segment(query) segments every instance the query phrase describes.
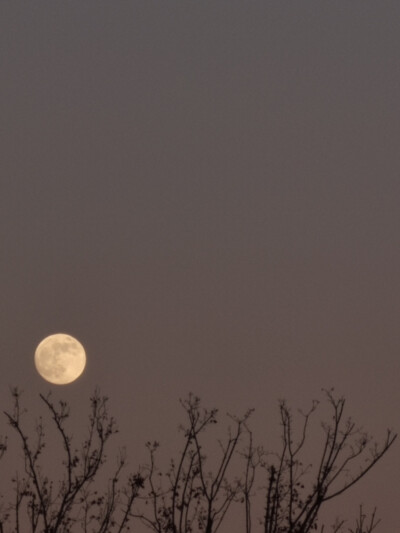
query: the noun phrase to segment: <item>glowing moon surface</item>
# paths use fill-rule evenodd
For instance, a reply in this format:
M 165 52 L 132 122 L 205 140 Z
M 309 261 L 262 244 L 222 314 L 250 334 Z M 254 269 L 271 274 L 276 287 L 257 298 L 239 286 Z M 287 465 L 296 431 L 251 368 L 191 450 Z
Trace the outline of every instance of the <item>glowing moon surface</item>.
M 70 383 L 77 379 L 82 373 L 86 364 L 86 353 L 81 343 L 73 337 L 67 334 L 58 333 L 49 336 L 42 340 L 36 349 L 34 358 L 36 369 L 43 378 L 51 383 L 61 385 Z

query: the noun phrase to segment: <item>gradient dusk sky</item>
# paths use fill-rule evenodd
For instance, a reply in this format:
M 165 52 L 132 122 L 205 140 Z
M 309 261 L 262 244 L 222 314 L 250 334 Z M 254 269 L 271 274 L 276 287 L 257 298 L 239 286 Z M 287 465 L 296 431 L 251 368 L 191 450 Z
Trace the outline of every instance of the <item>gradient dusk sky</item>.
M 23 388 L 27 401 L 49 390 L 71 402 L 77 416 L 96 386 L 109 396 L 134 468 L 143 455 L 145 440 L 172 442 L 182 417 L 178 399 L 193 390 L 206 404 L 236 413 L 255 406 L 254 429 L 264 445 L 278 434 L 277 400 L 284 397 L 294 406 L 307 407 L 323 387 L 333 387 L 348 400 L 348 413 L 379 438 L 388 426 L 400 430 L 400 230 L 400 4 L 399 0 L 317 1 L 175 1 L 33 0 L 0 2 L 1 121 L 0 132 L 1 359 L 0 364 L 2 410 L 10 405 L 10 386 Z M 335 503 L 332 514 L 356 515 L 361 501 L 370 509 L 377 504 L 383 533 L 400 530 L 400 449 L 397 441 L 388 455 L 354 491 Z M 35 347 L 47 335 L 60 331 L 75 335 L 87 349 L 88 363 L 84 376 L 70 386 L 58 387 L 44 382 L 32 363 Z

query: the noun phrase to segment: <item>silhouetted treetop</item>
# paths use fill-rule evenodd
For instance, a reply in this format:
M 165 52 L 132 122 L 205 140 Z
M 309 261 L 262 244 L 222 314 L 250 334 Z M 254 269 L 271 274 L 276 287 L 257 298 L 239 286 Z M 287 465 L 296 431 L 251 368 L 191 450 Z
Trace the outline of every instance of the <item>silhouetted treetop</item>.
M 370 471 L 391 448 L 397 435 L 389 429 L 381 441 L 376 441 L 345 414 L 345 398 L 336 397 L 333 390 L 324 390 L 322 400 L 311 402 L 309 410 L 293 412 L 284 400 L 278 403 L 281 435 L 279 448 L 271 453 L 264 442 L 258 442 L 251 428 L 252 409 L 239 416 L 229 415 L 221 416 L 217 409 L 204 407 L 198 396 L 191 394 L 180 401 L 183 411 L 183 422 L 179 425 L 180 447 L 166 464 L 160 458 L 160 445 L 158 441 L 145 443 L 149 460 L 132 473 L 127 472 L 126 452 L 117 452 L 114 469 L 105 468 L 110 444 L 117 433 L 116 422 L 109 412 L 108 400 L 96 390 L 90 399 L 86 436 L 77 443 L 69 429 L 71 414 L 69 405 L 63 401 L 54 401 L 51 394 L 40 396 L 45 415 L 37 417 L 32 430 L 26 422 L 33 419 L 22 405 L 20 391 L 12 390 L 12 409 L 4 413 L 10 429 L 19 444 L 21 463 L 16 465 L 11 481 L 12 497 L 0 499 L 0 533 L 121 533 L 129 530 L 140 533 L 144 528 L 155 533 L 216 533 L 233 519 L 237 533 L 291 533 L 328 532 L 321 522 L 321 510 L 326 502 L 342 497 Z M 375 510 L 368 516 L 360 506 L 353 528 L 340 518 L 331 526 L 332 533 L 373 533 L 380 523 Z M 57 436 L 60 471 L 50 471 L 47 448 L 49 423 Z M 8 439 L 4 437 L 0 441 L 0 459 L 7 456 Z M 322 404 L 327 409 L 318 423 L 318 413 Z M 213 428 L 223 420 L 223 426 L 216 434 Z M 266 440 L 271 430 L 268 426 L 263 433 Z

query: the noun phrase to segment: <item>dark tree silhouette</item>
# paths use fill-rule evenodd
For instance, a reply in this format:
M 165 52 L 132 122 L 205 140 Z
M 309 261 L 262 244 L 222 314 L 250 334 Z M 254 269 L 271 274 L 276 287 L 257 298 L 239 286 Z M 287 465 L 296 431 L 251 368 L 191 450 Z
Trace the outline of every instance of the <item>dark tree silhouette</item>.
M 12 429 L 16 432 L 23 452 L 24 468 L 16 473 L 12 480 L 14 488 L 14 498 L 4 511 L 0 524 L 0 532 L 11 531 L 18 533 L 25 531 L 45 533 L 64 533 L 72 531 L 107 533 L 126 531 L 132 506 L 144 479 L 138 474 L 130 475 L 126 483 L 121 487 L 121 475 L 126 463 L 124 455 L 118 455 L 116 467 L 104 490 L 100 492 L 97 482 L 106 459 L 105 451 L 109 441 L 117 431 L 114 419 L 108 413 L 107 398 L 102 396 L 96 391 L 90 400 L 90 411 L 88 417 L 88 431 L 86 439 L 79 446 L 75 446 L 67 429 L 67 424 L 70 414 L 68 405 L 64 402 L 53 403 L 51 395 L 40 397 L 52 419 L 62 446 L 60 461 L 62 468 L 62 476 L 55 480 L 44 466 L 46 457 L 44 453 L 46 442 L 45 426 L 42 418 L 37 419 L 34 438 L 28 435 L 24 425 L 24 416 L 26 412 L 20 405 L 20 393 L 15 388 L 12 392 L 14 402 L 13 411 L 5 414 Z M 4 452 L 4 446 L 0 449 Z
M 114 419 L 109 415 L 107 400 L 96 391 L 90 399 L 87 434 L 80 444 L 74 442 L 68 429 L 70 410 L 65 402 L 53 402 L 51 395 L 39 396 L 59 440 L 61 473 L 49 472 L 45 447 L 49 438 L 43 419 L 38 417 L 32 435 L 26 425 L 27 413 L 21 406 L 20 392 L 13 390 L 13 410 L 4 414 L 19 442 L 23 461 L 12 479 L 13 495 L 9 502 L 0 501 L 0 533 L 122 533 L 130 530 L 142 533 L 144 528 L 157 533 L 218 533 L 233 506 L 243 518 L 234 529 L 239 533 L 329 533 L 319 521 L 324 503 L 344 494 L 362 479 L 388 451 L 396 439 L 396 434 L 389 430 L 380 444 L 376 442 L 349 418 L 345 417 L 345 399 L 335 397 L 332 390 L 324 391 L 325 406 L 330 410 L 322 415 L 320 448 L 318 453 L 318 436 L 311 429 L 321 403 L 314 401 L 307 412 L 295 416 L 284 400 L 279 403 L 281 434 L 281 448 L 273 454 L 257 443 L 250 427 L 252 409 L 239 417 L 230 415 L 225 418 L 227 425 L 218 430 L 220 418 L 218 410 L 203 408 L 199 398 L 191 394 L 181 402 L 186 420 L 180 428 L 181 450 L 162 468 L 159 442 L 147 442 L 148 462 L 132 474 L 126 473 L 125 453 L 119 454 L 112 475 L 105 473 L 106 449 L 117 431 Z M 373 533 L 379 524 L 375 510 L 369 516 L 360 508 L 353 527 L 340 519 L 328 530 L 333 533 Z M 7 438 L 0 439 L 0 460 L 7 452 Z M 310 442 L 313 447 L 310 461 Z
M 217 531 L 232 503 L 242 499 L 242 480 L 230 473 L 234 457 L 246 428 L 246 423 L 250 415 L 250 410 L 241 418 L 230 416 L 231 425 L 228 429 L 225 441 L 218 441 L 219 455 L 212 469 L 208 470 L 207 457 L 202 442 L 202 438 L 209 428 L 217 422 L 217 409 L 203 409 L 197 396 L 189 395 L 188 399 L 181 401 L 186 415 L 186 425 L 179 427 L 183 436 L 182 449 L 178 457 L 172 459 L 166 471 L 161 471 L 156 464 L 156 453 L 159 446 L 157 442 L 147 443 L 150 458 L 147 468 L 147 492 L 144 499 L 147 505 L 136 511 L 135 516 L 156 533 L 170 532 L 175 533 L 187 533 L 199 530 L 209 533 Z
M 389 430 L 380 446 L 350 418 L 344 418 L 345 399 L 335 399 L 332 391 L 324 391 L 331 411 L 328 421 L 322 422 L 323 437 L 321 449 L 316 465 L 305 462 L 302 456 L 307 439 L 310 419 L 318 407 L 318 402 L 314 402 L 308 413 L 301 414 L 302 424 L 297 440 L 293 427 L 293 415 L 285 402 L 280 402 L 280 415 L 282 431 L 282 445 L 274 460 L 263 465 L 267 473 L 267 487 L 264 526 L 264 533 L 305 533 L 317 529 L 317 519 L 324 503 L 343 494 L 363 478 L 388 450 L 396 438 L 396 434 Z M 366 527 L 366 519 L 361 515 L 358 522 L 358 531 L 363 531 Z M 369 528 L 371 532 L 375 524 L 373 514 L 373 522 Z M 340 527 L 336 527 L 336 531 L 341 531 Z
M 254 438 L 248 424 L 251 410 L 241 417 L 228 416 L 230 424 L 224 441 L 218 441 L 218 450 L 212 447 L 208 433 L 218 420 L 218 410 L 202 408 L 199 398 L 191 395 L 181 403 L 186 415 L 186 424 L 181 427 L 182 447 L 178 456 L 172 459 L 167 469 L 161 469 L 157 463 L 158 442 L 148 443 L 149 463 L 147 467 L 146 492 L 136 503 L 144 499 L 147 505 L 135 509 L 135 516 L 156 533 L 190 533 L 196 531 L 217 533 L 231 505 L 236 503 L 244 506 L 244 533 L 256 531 L 264 533 L 308 533 L 318 529 L 318 518 L 324 503 L 342 495 L 364 477 L 389 449 L 397 436 L 389 430 L 380 446 L 350 419 L 344 417 L 345 399 L 336 399 L 331 389 L 323 392 L 331 412 L 322 423 L 323 438 L 316 464 L 311 464 L 304 459 L 309 438 L 309 424 L 320 403 L 315 401 L 307 413 L 300 413 L 300 432 L 296 438 L 292 412 L 284 401 L 279 404 L 282 433 L 281 448 L 277 453 L 267 453 L 263 447 L 253 445 Z M 378 523 L 373 512 L 370 522 L 361 510 L 354 529 L 346 529 L 351 533 L 371 533 Z M 264 489 L 264 515 L 261 521 L 253 520 L 252 501 L 258 498 Z M 345 522 L 337 522 L 333 527 L 333 533 L 345 532 Z M 255 479 L 265 488 L 255 489 Z M 238 457 L 242 459 L 241 465 L 237 464 Z M 260 527 L 252 527 L 256 521 Z

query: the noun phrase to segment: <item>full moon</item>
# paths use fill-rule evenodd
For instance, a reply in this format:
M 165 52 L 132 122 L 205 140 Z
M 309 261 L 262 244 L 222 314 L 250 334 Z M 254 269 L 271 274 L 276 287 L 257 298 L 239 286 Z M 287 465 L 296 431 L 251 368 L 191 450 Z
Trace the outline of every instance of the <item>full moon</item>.
M 86 364 L 86 356 L 85 351 L 81 343 L 73 337 L 62 333 L 57 333 L 49 336 L 42 340 L 36 349 L 34 358 L 37 371 L 44 379 L 51 383 L 61 385 L 70 383 L 76 380 L 82 373 Z

